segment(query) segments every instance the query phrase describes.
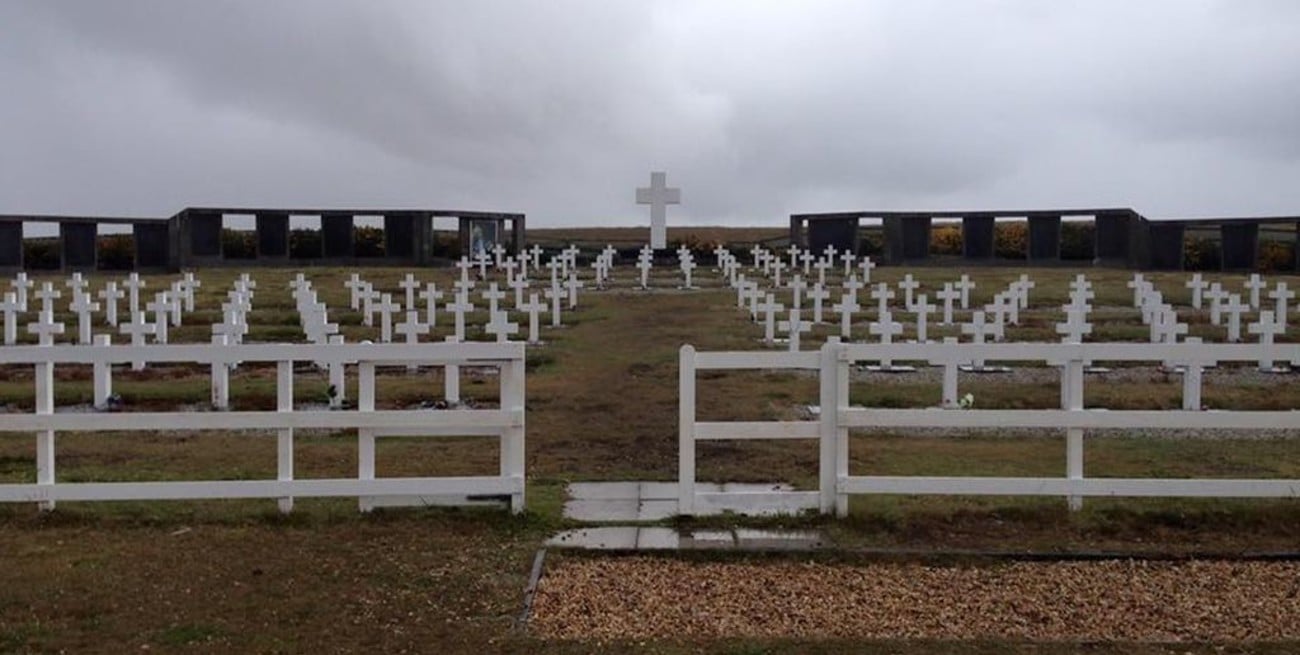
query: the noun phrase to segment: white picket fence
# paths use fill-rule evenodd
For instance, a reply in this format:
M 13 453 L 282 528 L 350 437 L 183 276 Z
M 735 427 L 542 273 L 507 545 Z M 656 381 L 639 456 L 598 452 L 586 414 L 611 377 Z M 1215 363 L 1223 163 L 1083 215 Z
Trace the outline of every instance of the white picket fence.
M 680 352 L 679 512 L 683 514 L 700 513 L 724 500 L 695 493 L 696 441 L 716 439 L 818 439 L 820 443 L 819 491 L 815 506 L 823 513 L 847 514 L 849 494 L 1024 495 L 1066 496 L 1076 509 L 1084 496 L 1241 497 L 1300 497 L 1300 479 L 1207 479 L 1085 478 L 1083 469 L 1084 431 L 1103 429 L 1300 429 L 1300 411 L 1225 411 L 1200 409 L 1202 369 L 1218 363 L 1273 361 L 1300 362 L 1300 344 L 1269 344 L 1005 343 L 847 344 L 831 341 L 819 351 L 790 353 L 754 352 L 699 353 L 687 345 Z M 848 452 L 849 430 L 856 428 L 1024 428 L 1058 431 L 1066 437 L 1067 465 L 1063 477 L 1009 477 L 863 476 L 850 473 Z M 701 422 L 696 420 L 696 371 L 729 369 L 816 370 L 820 381 L 820 414 L 818 420 L 783 422 Z M 985 360 L 1009 363 L 1044 363 L 1061 368 L 1061 409 L 1010 410 L 996 409 L 956 409 L 958 367 Z M 1183 369 L 1183 410 L 1116 410 L 1083 408 L 1084 366 L 1099 362 L 1154 362 Z M 849 405 L 849 375 L 852 364 L 886 360 L 926 363 L 944 368 L 944 407 L 923 409 L 862 408 Z M 772 499 L 759 494 L 746 499 L 733 494 L 724 501 L 727 506 L 768 507 Z
M 52 509 L 56 501 L 91 501 L 165 499 L 278 498 L 281 511 L 291 511 L 294 497 L 359 497 L 362 511 L 381 505 L 452 504 L 505 498 L 514 513 L 524 510 L 525 472 L 525 353 L 523 344 L 472 343 L 450 344 L 217 344 L 173 345 L 13 346 L 0 349 L 0 364 L 35 366 L 35 406 L 33 414 L 0 414 L 0 433 L 35 433 L 37 477 L 35 484 L 0 484 L 0 502 L 38 502 L 43 509 Z M 277 436 L 277 477 L 273 480 L 248 480 L 60 483 L 56 475 L 56 435 L 61 432 L 172 432 L 197 430 L 244 431 Z M 98 371 L 133 361 L 156 363 L 198 363 L 222 372 L 222 382 L 231 363 L 277 362 L 277 409 L 273 411 L 206 411 L 54 413 L 54 367 L 91 364 Z M 410 365 L 494 367 L 500 371 L 500 403 L 497 409 L 376 410 L 376 368 L 392 366 L 404 370 Z M 462 437 L 466 435 L 499 439 L 500 473 L 494 476 L 375 478 L 376 439 L 383 437 Z M 294 429 L 357 430 L 359 471 L 355 479 L 294 479 Z M 357 365 L 358 397 L 355 410 L 295 410 L 293 400 L 294 362 L 320 362 L 340 371 L 346 363 Z M 214 389 L 214 398 L 225 393 Z

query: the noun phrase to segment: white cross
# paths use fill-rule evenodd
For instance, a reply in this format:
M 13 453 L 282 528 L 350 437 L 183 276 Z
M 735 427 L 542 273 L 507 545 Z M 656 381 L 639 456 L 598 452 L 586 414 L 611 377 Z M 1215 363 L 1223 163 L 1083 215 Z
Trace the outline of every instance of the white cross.
M 826 271 L 834 265 L 830 260 L 824 259 L 819 259 L 814 265 L 814 267 L 817 271 L 818 279 L 818 283 L 825 286 L 826 275 Z
M 878 336 L 882 345 L 886 345 L 891 344 L 894 336 L 903 334 L 903 327 L 901 323 L 893 320 L 892 314 L 886 311 L 877 318 L 877 320 L 869 324 L 869 333 Z M 890 366 L 890 361 L 882 359 L 882 366 L 886 367 Z
M 402 307 L 400 304 L 393 302 L 391 294 L 381 294 L 380 302 L 374 305 L 374 309 L 379 313 L 380 319 L 380 341 L 383 343 L 391 343 L 392 337 L 393 315 L 397 312 L 401 311 Z
M 936 293 L 937 298 L 943 302 L 943 315 L 942 324 L 947 325 L 951 324 L 953 320 L 953 305 L 954 301 L 960 299 L 961 294 L 953 287 L 952 283 L 945 283 L 942 289 Z
M 1258 274 L 1251 274 L 1249 278 L 1243 285 L 1249 290 L 1249 301 L 1251 309 L 1258 309 L 1260 306 L 1260 291 L 1267 286 Z
M 1082 343 L 1084 335 L 1091 334 L 1092 328 L 1092 324 L 1085 322 L 1086 314 L 1083 310 L 1067 310 L 1065 322 L 1056 324 L 1056 332 L 1062 335 L 1062 342 L 1071 343 Z
M 426 303 L 426 321 L 429 328 L 433 328 L 436 324 L 436 320 L 438 301 L 444 297 L 444 293 L 438 290 L 435 283 L 429 282 L 419 294 L 419 298 Z
M 971 335 L 972 339 L 972 343 L 981 344 L 985 343 L 986 337 L 995 337 L 1000 329 L 1000 325 L 987 323 L 985 319 L 985 312 L 977 309 L 972 316 L 971 322 L 962 325 L 961 329 L 963 334 Z
M 454 334 L 457 341 L 463 341 L 465 337 L 465 316 L 467 312 L 473 311 L 474 305 L 469 302 L 468 292 L 462 291 L 454 295 L 454 301 L 446 303 L 446 310 L 454 314 Z
M 1209 290 L 1205 292 L 1204 297 L 1210 301 L 1210 315 L 1211 323 L 1216 326 L 1221 324 L 1221 314 L 1223 303 L 1228 299 L 1230 294 L 1221 288 L 1220 283 L 1212 283 Z
M 518 332 L 519 328 L 518 324 L 508 321 L 508 314 L 505 312 L 492 312 L 490 320 L 484 327 L 484 331 L 489 334 L 495 335 L 497 343 L 504 343 L 509 341 L 509 336 Z
M 653 268 L 653 249 L 646 245 L 639 252 L 636 266 L 640 272 L 640 284 L 642 289 L 648 289 L 648 278 L 650 270 Z
M 846 342 L 850 337 L 853 314 L 861 309 L 857 302 L 856 297 L 848 293 L 842 295 L 840 302 L 832 307 L 833 310 L 841 314 L 841 336 Z
M 65 328 L 63 324 L 54 321 L 52 310 L 44 309 L 39 312 L 37 322 L 29 324 L 27 327 L 29 333 L 38 336 L 38 344 L 42 346 L 49 346 L 53 345 L 55 336 L 64 334 Z
M 184 281 L 176 281 L 172 286 L 167 295 L 170 304 L 169 309 L 171 325 L 179 327 L 182 323 L 183 303 L 187 293 Z
M 803 266 L 803 273 L 806 277 L 811 274 L 811 265 L 816 257 L 809 252 L 804 251 L 800 256 L 800 261 Z
M 849 250 L 845 250 L 840 254 L 840 258 L 844 266 L 844 276 L 846 277 L 852 273 L 853 264 L 856 258 L 855 254 Z
M 406 343 L 411 344 L 419 343 L 419 336 L 428 334 L 431 325 L 420 321 L 420 311 L 413 309 L 409 309 L 406 313 L 405 320 L 395 325 L 395 332 L 400 335 L 404 336 Z
M 75 298 L 88 284 L 80 272 L 74 272 L 65 284 L 72 292 L 72 297 Z
M 532 268 L 536 270 L 541 269 L 541 256 L 543 251 L 539 245 L 534 244 L 529 251 L 532 257 Z
M 753 259 L 753 267 L 756 268 L 760 267 L 765 251 L 762 247 L 755 245 L 749 251 Z
M 403 289 L 405 293 L 405 307 L 410 308 L 415 307 L 415 293 L 421 288 L 421 284 L 412 273 L 407 273 L 404 278 L 399 284 L 399 288 Z
M 566 294 L 558 284 L 554 283 L 550 288 L 545 289 L 543 295 L 551 303 L 552 323 L 552 327 L 558 327 L 562 325 L 561 314 L 561 300 L 565 298 Z
M 1285 326 L 1275 319 L 1275 313 L 1270 310 L 1263 310 L 1259 313 L 1258 322 L 1248 325 L 1248 331 L 1259 336 L 1259 343 L 1264 347 L 1263 352 L 1274 344 L 1274 337 L 1285 333 Z M 1259 362 L 1259 367 L 1264 370 L 1271 370 L 1274 366 L 1274 362 L 1262 353 Z
M 184 311 L 192 313 L 194 311 L 195 295 L 195 291 L 202 286 L 202 282 L 196 278 L 193 272 L 186 271 L 180 281 L 182 288 L 184 304 Z
M 479 279 L 487 279 L 487 267 L 489 260 L 489 258 L 486 252 L 480 251 L 474 255 L 474 259 L 479 269 Z
M 859 281 L 856 275 L 850 275 L 850 277 L 842 283 L 844 291 L 851 296 L 854 300 L 856 302 L 858 298 L 858 293 L 865 285 L 863 282 Z
M 693 260 L 693 256 L 687 251 L 680 261 L 680 267 L 684 277 L 684 284 L 683 289 L 694 289 L 692 278 L 692 271 L 698 266 Z
M 1274 315 L 1277 322 L 1285 332 L 1288 322 L 1288 301 L 1296 297 L 1296 292 L 1288 290 L 1286 282 L 1278 282 L 1275 289 L 1267 294 L 1276 302 Z
M 139 309 L 139 290 L 147 286 L 147 282 L 139 278 L 137 273 L 133 272 L 129 274 L 127 281 L 124 284 L 128 291 L 128 309 L 132 317 Z
M 862 278 L 864 283 L 870 283 L 871 279 L 871 272 L 876 266 L 869 256 L 864 256 L 858 267 L 862 270 Z
M 350 307 L 354 312 L 360 309 L 361 292 L 366 286 L 366 282 L 362 281 L 358 273 L 351 273 L 349 280 L 345 281 L 344 286 L 350 291 Z
M 786 250 L 790 257 L 790 262 L 789 267 L 793 268 L 797 266 L 797 262 L 798 256 L 801 250 L 797 245 L 793 244 Z
M 666 187 L 666 172 L 651 172 L 651 187 L 636 188 L 636 204 L 650 205 L 651 211 L 651 235 L 650 246 L 656 250 L 666 248 L 666 205 L 681 204 L 681 193 L 679 188 Z
M 1021 274 L 1017 280 L 1018 288 L 1017 299 L 1020 309 L 1028 309 L 1029 305 L 1029 292 L 1036 287 L 1036 283 L 1030 279 L 1027 274 Z
M 1185 283 L 1185 287 L 1191 290 L 1192 294 L 1191 301 L 1193 308 L 1198 310 L 1202 308 L 1202 300 L 1203 292 L 1209 288 L 1209 283 L 1202 279 L 1201 273 L 1195 273 L 1188 282 Z
M 503 257 L 507 250 L 499 243 L 498 243 L 493 246 L 492 251 L 494 258 L 494 268 L 500 269 L 503 264 Z
M 572 310 L 576 308 L 578 296 L 577 291 L 585 286 L 583 282 L 578 279 L 575 274 L 568 278 L 564 285 L 568 293 L 568 299 L 569 309 Z
M 168 337 L 169 315 L 171 307 L 171 303 L 168 292 L 164 291 L 155 295 L 154 300 L 146 303 L 145 310 L 154 314 L 154 320 L 155 330 L 154 334 L 156 343 L 164 344 L 168 343 Z
M 3 314 L 4 320 L 4 336 L 3 341 L 4 345 L 12 345 L 16 342 L 17 334 L 17 314 L 21 310 L 17 302 L 16 293 L 12 292 L 5 292 L 3 302 L 0 302 L 0 314 Z
M 474 265 L 467 257 L 461 257 L 459 261 L 454 265 L 459 269 L 460 275 L 460 281 L 466 289 L 472 288 L 473 284 L 469 277 L 469 272 L 473 269 Z
M 519 269 L 519 263 L 513 258 L 507 258 L 499 264 L 499 267 L 506 272 L 506 280 L 507 286 L 512 286 L 512 284 L 516 278 L 516 270 Z
M 116 327 L 118 323 L 117 301 L 125 296 L 125 293 L 118 289 L 116 281 L 108 281 L 104 289 L 98 292 L 97 296 L 103 301 L 106 322 L 110 325 Z
M 889 313 L 889 301 L 895 298 L 896 294 L 891 289 L 887 283 L 882 282 L 875 285 L 872 292 L 872 298 L 877 301 L 878 305 L 877 314 L 881 315 Z
M 144 336 L 156 334 L 156 325 L 146 322 L 144 312 L 138 310 L 131 313 L 131 322 L 119 324 L 118 329 L 121 334 L 130 335 L 132 346 L 139 346 L 144 345 Z M 138 360 L 132 363 L 133 370 L 143 370 L 145 366 L 144 362 Z
M 1250 309 L 1249 305 L 1242 303 L 1240 296 L 1236 294 L 1230 294 L 1227 302 L 1222 305 L 1222 310 L 1228 313 L 1227 338 L 1228 342 L 1236 342 L 1240 341 L 1240 331 L 1241 315 Z
M 487 290 L 481 292 L 481 297 L 488 302 L 488 310 L 490 314 L 494 314 L 498 311 L 499 307 L 498 301 L 505 298 L 506 294 L 499 290 L 496 282 L 491 282 Z
M 914 292 L 919 286 L 919 282 L 913 279 L 912 275 L 908 272 L 899 284 L 900 289 L 904 291 L 904 307 L 907 311 L 911 311 L 914 300 Z
M 791 308 L 789 312 L 788 320 L 781 321 L 777 327 L 788 335 L 789 352 L 797 352 L 801 349 L 800 345 L 801 334 L 810 331 L 811 325 L 801 320 L 801 310 L 797 308 Z
M 224 337 L 227 344 L 238 343 L 247 330 L 247 326 L 238 310 L 231 308 L 227 305 L 223 305 L 223 319 L 221 323 L 214 324 L 211 329 L 213 336 Z M 124 334 L 130 333 L 123 327 L 128 324 L 119 325 L 119 331 Z M 147 332 L 152 334 L 152 329 Z
M 1153 314 L 1152 325 L 1152 343 L 1177 343 L 1178 335 L 1185 335 L 1189 329 L 1186 324 L 1178 322 L 1176 313 L 1170 305 L 1165 305 Z
M 916 315 L 917 335 L 916 340 L 919 344 L 928 342 L 928 315 L 938 307 L 929 303 L 928 298 L 926 294 L 919 294 L 914 303 L 912 309 Z
M 830 292 L 820 283 L 816 283 L 806 294 L 808 298 L 813 304 L 813 323 L 823 323 L 823 305 L 824 301 L 830 298 Z
M 34 294 L 41 302 L 41 312 L 48 312 L 52 313 L 54 309 L 53 301 L 61 297 L 61 292 L 54 288 L 51 282 L 43 282 L 40 290 Z
M 975 288 L 975 284 L 969 279 L 968 275 L 963 274 L 958 281 L 953 285 L 960 293 L 961 308 L 964 310 L 969 309 L 970 296 L 970 292 Z
M 801 309 L 803 292 L 808 288 L 801 275 L 795 274 L 787 285 L 792 292 L 792 309 Z
M 375 311 L 375 301 L 380 300 L 380 294 L 370 283 L 363 283 L 364 286 L 359 293 L 361 304 L 363 319 L 363 325 L 369 327 L 373 326 L 373 318 Z
M 530 293 L 528 301 L 520 306 L 519 309 L 527 313 L 529 317 L 529 324 L 528 343 L 535 344 L 539 342 L 539 314 L 547 308 L 546 304 L 539 301 L 539 297 L 537 293 Z
M 1134 307 L 1140 307 L 1142 303 L 1144 292 L 1148 284 L 1141 273 L 1134 273 L 1133 278 L 1125 285 L 1133 290 L 1133 301 Z
M 9 285 L 14 289 L 16 301 L 20 307 L 19 311 L 26 312 L 28 307 L 28 290 L 34 287 L 34 282 L 28 278 L 26 273 L 19 271 Z
M 774 343 L 776 323 L 775 318 L 777 313 L 784 310 L 784 305 L 776 302 L 773 294 L 768 293 L 763 303 L 758 306 L 758 310 L 764 314 L 764 324 L 765 328 L 764 337 L 764 342 L 769 344 Z
M 773 261 L 772 266 L 771 266 L 774 278 L 774 286 L 779 287 L 782 285 L 781 280 L 781 273 L 786 267 L 783 260 L 778 259 Z

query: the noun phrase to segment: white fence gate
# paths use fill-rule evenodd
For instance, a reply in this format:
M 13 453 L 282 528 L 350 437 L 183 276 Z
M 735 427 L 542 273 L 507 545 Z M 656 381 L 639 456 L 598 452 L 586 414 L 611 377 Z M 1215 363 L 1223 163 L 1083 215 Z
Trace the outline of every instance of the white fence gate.
M 1300 344 L 1250 344 L 1022 343 L 988 344 L 931 343 L 921 344 L 843 344 L 832 340 L 818 352 L 782 353 L 748 352 L 697 353 L 690 345 L 681 348 L 680 409 L 680 513 L 693 514 L 701 510 L 701 496 L 695 492 L 695 443 L 702 439 L 820 439 L 819 510 L 846 515 L 849 494 L 1025 495 L 1058 495 L 1067 497 L 1075 509 L 1084 496 L 1255 497 L 1300 497 L 1300 479 L 1198 479 L 1086 478 L 1082 468 L 1085 430 L 1175 428 L 1242 429 L 1300 429 L 1300 411 L 1228 411 L 1200 409 L 1202 369 L 1220 362 L 1300 361 Z M 1067 463 L 1063 478 L 1012 477 L 862 476 L 849 472 L 848 440 L 850 428 L 1031 428 L 1062 431 L 1066 437 Z M 703 369 L 817 369 L 820 382 L 820 415 L 817 421 L 781 422 L 697 422 L 695 416 L 696 371 Z M 1045 363 L 1061 368 L 1061 409 L 1010 410 L 994 409 L 956 409 L 958 367 L 984 361 Z M 1183 410 L 1129 410 L 1085 409 L 1083 405 L 1084 369 L 1091 362 L 1156 362 L 1183 370 Z M 849 372 L 856 362 L 884 360 L 924 362 L 944 368 L 943 407 L 923 409 L 862 408 L 849 406 Z M 765 499 L 754 497 L 753 504 L 758 508 Z
M 426 344 L 277 344 L 97 345 L 11 346 L 0 349 L 0 364 L 35 366 L 35 409 L 30 414 L 0 414 L 0 433 L 35 433 L 37 474 L 35 484 L 0 484 L 0 502 L 38 502 L 43 509 L 52 509 L 56 501 L 87 501 L 165 499 L 277 498 L 282 511 L 291 511 L 294 497 L 359 497 L 362 511 L 384 504 L 447 504 L 495 498 L 507 499 L 512 512 L 523 511 L 525 486 L 525 353 L 523 344 L 472 343 Z M 193 430 L 262 430 L 277 437 L 277 479 L 271 480 L 64 483 L 56 479 L 56 435 L 61 432 L 184 431 Z M 228 366 L 242 362 L 277 362 L 277 409 L 273 411 L 193 411 L 93 413 L 54 413 L 54 367 L 61 365 L 92 365 L 96 370 L 96 398 L 111 365 L 138 361 L 158 363 L 197 363 L 212 366 L 214 384 L 226 384 Z M 376 410 L 376 367 L 413 365 L 495 367 L 500 371 L 500 403 L 497 409 Z M 383 437 L 434 437 L 475 436 L 498 439 L 501 454 L 498 476 L 375 478 L 375 439 Z M 294 429 L 357 430 L 359 471 L 355 479 L 294 479 Z M 340 371 L 345 364 L 356 364 L 359 380 L 355 410 L 295 410 L 293 400 L 294 362 L 318 362 Z M 214 400 L 227 391 L 213 387 Z

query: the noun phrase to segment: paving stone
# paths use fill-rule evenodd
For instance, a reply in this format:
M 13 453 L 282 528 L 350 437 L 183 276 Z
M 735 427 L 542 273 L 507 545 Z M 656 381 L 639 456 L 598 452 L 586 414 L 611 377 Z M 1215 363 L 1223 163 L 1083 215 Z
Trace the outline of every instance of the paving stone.
M 576 482 L 568 484 L 568 492 L 571 498 L 585 500 L 594 500 L 637 499 L 640 494 L 640 487 L 641 483 L 633 481 L 621 481 L 617 482 Z
M 599 550 L 630 550 L 636 548 L 638 539 L 638 528 L 633 526 L 606 527 L 587 528 L 564 531 L 552 537 L 546 541 L 546 547 L 567 548 L 581 548 Z
M 633 499 L 593 500 L 572 500 L 565 503 L 563 514 L 565 518 L 582 521 L 637 521 L 639 506 L 639 500 Z
M 637 550 L 677 550 L 680 546 L 680 537 L 676 529 L 663 527 L 643 527 L 638 530 L 636 542 Z

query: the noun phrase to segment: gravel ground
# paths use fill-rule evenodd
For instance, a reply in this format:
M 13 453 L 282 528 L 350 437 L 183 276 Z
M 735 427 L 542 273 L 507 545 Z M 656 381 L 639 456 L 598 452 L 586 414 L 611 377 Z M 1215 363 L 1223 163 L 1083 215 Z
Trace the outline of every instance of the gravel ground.
M 569 558 L 548 567 L 537 592 L 530 629 L 542 637 L 568 639 L 709 638 L 734 637 L 836 637 L 899 639 L 1167 642 L 1238 642 L 1300 639 L 1300 563 L 1203 561 L 1181 562 L 1119 561 L 1035 563 L 1020 562 L 985 566 L 928 566 L 917 564 L 877 564 L 859 565 L 783 562 L 752 563 L 692 562 L 662 558 Z

